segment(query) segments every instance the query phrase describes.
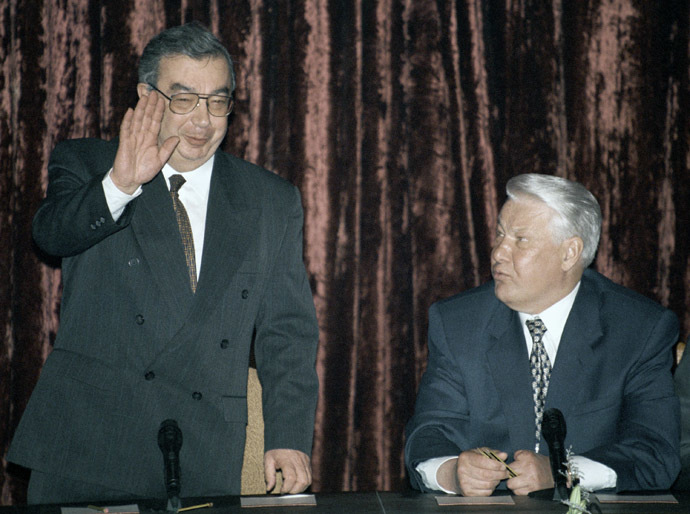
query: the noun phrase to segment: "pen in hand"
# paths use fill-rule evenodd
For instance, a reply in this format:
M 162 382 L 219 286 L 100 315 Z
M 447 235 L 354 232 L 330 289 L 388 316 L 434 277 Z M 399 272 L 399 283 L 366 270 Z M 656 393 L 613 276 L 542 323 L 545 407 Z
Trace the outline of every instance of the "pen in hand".
M 478 453 L 479 452 L 488 458 L 502 463 L 508 472 L 511 478 L 518 476 L 516 472 L 502 459 L 497 456 L 493 451 L 487 448 L 477 448 Z

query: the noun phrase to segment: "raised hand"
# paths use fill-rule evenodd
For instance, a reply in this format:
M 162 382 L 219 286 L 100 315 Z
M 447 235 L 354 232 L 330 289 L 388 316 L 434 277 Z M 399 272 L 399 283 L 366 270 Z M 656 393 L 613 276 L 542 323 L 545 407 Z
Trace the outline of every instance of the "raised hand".
M 141 185 L 151 180 L 160 170 L 170 157 L 179 142 L 179 137 L 170 137 L 159 147 L 158 139 L 162 120 L 166 105 L 166 100 L 156 92 L 152 91 L 141 95 L 139 100 L 134 110 L 128 109 L 121 124 L 119 138 L 119 145 L 111 175 L 112 182 L 123 192 L 131 194 Z

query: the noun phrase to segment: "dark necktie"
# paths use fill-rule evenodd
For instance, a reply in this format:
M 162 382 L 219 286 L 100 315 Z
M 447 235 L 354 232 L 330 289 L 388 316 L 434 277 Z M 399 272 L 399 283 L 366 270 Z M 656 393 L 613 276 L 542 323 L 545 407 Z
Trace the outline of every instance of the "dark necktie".
M 525 320 L 533 342 L 530 358 L 530 366 L 531 370 L 536 432 L 535 433 L 536 438 L 535 451 L 538 454 L 540 445 L 542 420 L 551 371 L 551 364 L 543 342 L 543 336 L 547 330 L 541 319 L 537 318 L 533 320 Z
M 179 198 L 178 191 L 186 181 L 181 175 L 177 174 L 169 177 L 170 187 L 170 192 L 173 204 L 184 249 L 185 257 L 188 269 L 190 283 L 193 293 L 196 289 L 197 281 L 194 244 L 190 221 L 186 210 Z

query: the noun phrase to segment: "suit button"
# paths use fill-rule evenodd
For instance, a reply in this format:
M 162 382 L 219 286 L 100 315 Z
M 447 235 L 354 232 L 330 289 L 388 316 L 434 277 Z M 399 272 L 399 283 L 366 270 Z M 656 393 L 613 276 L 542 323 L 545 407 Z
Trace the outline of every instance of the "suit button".
M 140 262 L 138 258 L 133 258 L 128 261 L 128 266 L 133 267 L 133 266 L 137 266 Z
M 104 219 L 106 218 L 102 217 L 98 220 L 102 223 L 100 224 L 104 224 L 106 220 Z
M 155 379 L 155 373 L 152 371 L 148 371 L 144 376 L 145 380 L 150 381 Z
M 192 398 L 195 400 L 200 401 L 202 398 L 202 393 L 198 392 L 195 392 L 192 394 Z
M 139 325 L 143 325 L 145 321 L 144 316 L 140 314 L 137 314 L 135 318 L 137 324 Z
M 90 227 L 92 230 L 96 230 L 97 227 L 95 226 L 97 225 L 91 224 Z
M 242 290 L 241 295 L 242 299 L 247 299 L 249 295 L 249 291 L 247 289 L 243 289 L 245 290 Z
M 221 348 L 223 349 L 227 349 L 229 345 L 229 340 L 225 339 L 223 339 L 220 344 Z

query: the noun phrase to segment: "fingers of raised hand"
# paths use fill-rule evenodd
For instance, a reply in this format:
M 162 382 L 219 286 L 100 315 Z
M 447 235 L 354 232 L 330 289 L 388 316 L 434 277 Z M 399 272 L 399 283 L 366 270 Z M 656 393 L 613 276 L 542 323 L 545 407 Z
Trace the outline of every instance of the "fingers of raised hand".
M 141 96 L 135 108 L 132 122 L 129 131 L 131 136 L 139 140 L 143 138 L 157 138 L 165 109 L 166 100 L 154 90 L 145 95 Z

